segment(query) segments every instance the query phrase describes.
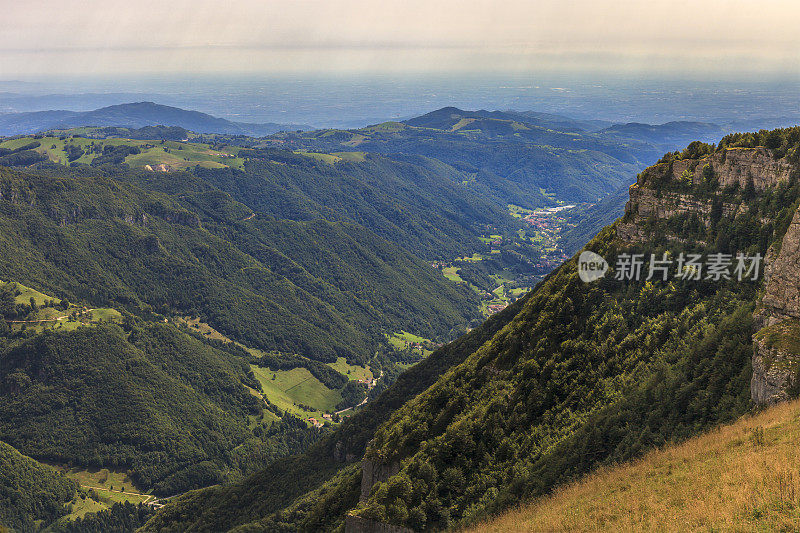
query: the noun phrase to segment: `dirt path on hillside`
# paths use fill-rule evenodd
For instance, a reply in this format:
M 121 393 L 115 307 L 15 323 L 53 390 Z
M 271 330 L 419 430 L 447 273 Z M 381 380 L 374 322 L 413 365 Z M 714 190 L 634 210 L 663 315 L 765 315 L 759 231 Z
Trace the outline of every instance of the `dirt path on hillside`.
M 36 323 L 49 322 L 60 321 L 69 318 L 70 314 L 58 317 L 49 319 L 43 319 L 22 321 L 6 320 L 7 324 L 19 324 Z M 98 309 L 96 308 L 84 310 L 79 316 L 82 316 L 89 312 L 96 310 Z

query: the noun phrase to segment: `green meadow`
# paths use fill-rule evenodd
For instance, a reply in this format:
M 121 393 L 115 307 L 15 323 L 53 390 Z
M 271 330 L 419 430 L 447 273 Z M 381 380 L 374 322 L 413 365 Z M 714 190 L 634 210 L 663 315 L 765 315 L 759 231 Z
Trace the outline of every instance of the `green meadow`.
M 369 367 L 365 367 L 358 365 L 349 365 L 344 357 L 339 357 L 335 363 L 328 363 L 329 366 L 338 372 L 348 377 L 352 381 L 361 379 L 370 380 L 373 378 L 373 374 Z
M 314 417 L 321 421 L 323 413 L 332 413 L 335 409 L 336 404 L 343 400 L 338 390 L 331 390 L 322 383 L 305 368 L 296 368 L 289 370 L 281 370 L 273 371 L 269 369 L 251 365 L 252 370 L 262 387 L 269 401 L 281 409 L 303 418 Z M 312 408 L 312 410 L 307 409 L 299 404 Z
M 79 483 L 80 489 L 69 504 L 71 512 L 61 520 L 72 520 L 83 517 L 84 515 L 108 509 L 116 503 L 130 502 L 134 504 L 143 503 L 153 498 L 137 489 L 127 473 L 103 468 L 73 468 L 56 465 L 50 465 L 62 472 L 68 477 Z
M 32 330 L 38 333 L 46 330 L 65 331 L 72 331 L 81 326 L 91 326 L 106 322 L 118 322 L 122 321 L 122 315 L 119 311 L 109 308 L 101 308 L 91 309 L 71 304 L 65 310 L 62 305 L 63 301 L 16 282 L 0 282 L 0 288 L 11 284 L 19 293 L 15 299 L 16 303 L 28 305 L 33 300 L 38 308 L 31 310 L 26 316 L 7 321 L 9 325 L 13 330 Z M 45 307 L 51 303 L 55 306 Z
M 36 139 L 29 137 L 18 138 L 0 142 L 0 148 L 16 149 L 36 141 L 42 144 L 34 150 L 48 157 L 51 161 L 65 165 L 70 164 L 66 149 L 68 145 L 79 146 L 85 153 L 71 163 L 90 164 L 99 154 L 92 151 L 90 147 L 121 146 L 138 147 L 140 154 L 127 155 L 124 162 L 135 168 L 144 168 L 148 165 L 152 168 L 164 164 L 174 170 L 197 166 L 212 168 L 232 167 L 242 168 L 245 160 L 238 156 L 240 148 L 231 146 L 213 146 L 208 144 L 176 141 L 137 140 L 117 138 L 95 139 L 74 136 L 80 132 L 68 130 L 72 136 L 47 136 Z

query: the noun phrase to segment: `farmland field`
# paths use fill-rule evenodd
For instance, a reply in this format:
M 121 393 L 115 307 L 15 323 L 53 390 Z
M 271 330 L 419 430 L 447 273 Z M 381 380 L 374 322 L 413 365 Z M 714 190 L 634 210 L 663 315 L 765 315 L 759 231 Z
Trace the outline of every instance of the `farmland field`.
M 348 377 L 352 381 L 362 379 L 369 380 L 373 378 L 373 373 L 369 368 L 358 365 L 349 365 L 344 357 L 339 357 L 335 363 L 328 363 L 329 366 L 338 372 Z
M 341 394 L 336 390 L 331 390 L 323 384 L 305 368 L 296 368 L 289 370 L 283 370 L 273 371 L 266 368 L 251 365 L 254 374 L 259 381 L 270 402 L 274 404 L 279 408 L 304 418 L 313 417 L 320 419 L 323 413 L 334 411 L 336 404 L 342 400 Z M 314 409 L 308 410 L 298 405 L 302 404 Z
M 173 141 L 145 140 L 135 140 L 118 138 L 94 139 L 80 137 L 46 136 L 41 138 L 26 137 L 0 142 L 0 148 L 16 149 L 36 141 L 41 145 L 33 150 L 46 156 L 52 161 L 65 165 L 70 163 L 66 149 L 68 145 L 80 147 L 85 153 L 71 162 L 79 164 L 91 164 L 105 146 L 129 146 L 139 148 L 140 154 L 127 155 L 124 162 L 135 168 L 145 168 L 148 164 L 151 168 L 163 164 L 173 169 L 179 169 L 197 166 L 211 168 L 234 167 L 243 168 L 243 159 L 238 156 L 239 148 L 226 146 L 218 149 L 208 144 Z

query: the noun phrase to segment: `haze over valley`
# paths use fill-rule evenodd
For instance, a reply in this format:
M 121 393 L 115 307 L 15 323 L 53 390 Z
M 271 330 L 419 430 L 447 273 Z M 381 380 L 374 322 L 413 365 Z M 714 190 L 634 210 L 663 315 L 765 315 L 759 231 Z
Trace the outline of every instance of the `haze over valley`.
M 800 67 L 797 31 L 800 8 L 786 0 L 757 4 L 733 0 L 629 2 L 622 0 L 542 2 L 305 0 L 294 2 L 244 0 L 230 6 L 208 0 L 94 0 L 9 4 L 0 18 L 0 533 L 269 532 L 406 533 L 428 531 L 795 531 L 800 507 L 796 442 L 800 367 Z

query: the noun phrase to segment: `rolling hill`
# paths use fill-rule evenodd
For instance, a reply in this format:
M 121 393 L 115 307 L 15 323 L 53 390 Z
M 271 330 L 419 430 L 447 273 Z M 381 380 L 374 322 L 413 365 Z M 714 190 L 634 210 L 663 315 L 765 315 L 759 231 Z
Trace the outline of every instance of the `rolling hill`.
M 467 111 L 452 107 L 447 107 L 401 122 L 390 122 L 353 130 L 320 130 L 308 132 L 285 132 L 269 137 L 277 143 L 328 151 L 351 149 L 388 154 L 405 154 L 435 158 L 452 166 L 466 175 L 466 184 L 474 190 L 495 198 L 502 204 L 513 204 L 529 208 L 551 205 L 553 197 L 568 203 L 593 202 L 630 182 L 630 177 L 668 150 L 674 150 L 690 140 L 717 140 L 723 131 L 716 125 L 686 122 L 636 128 L 632 125 L 603 128 L 607 124 L 593 124 L 535 112 Z
M 113 127 L 140 128 L 148 126 L 177 126 L 199 133 L 216 133 L 232 135 L 240 135 L 263 136 L 283 130 L 311 129 L 304 125 L 267 123 L 262 124 L 248 123 L 237 123 L 203 113 L 149 102 L 140 102 L 109 106 L 85 112 L 58 110 L 0 114 L 0 135 L 25 135 L 47 130 L 83 127 Z

